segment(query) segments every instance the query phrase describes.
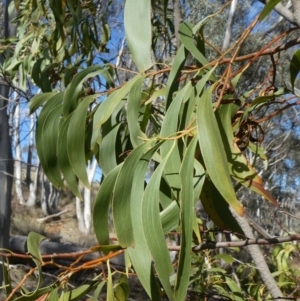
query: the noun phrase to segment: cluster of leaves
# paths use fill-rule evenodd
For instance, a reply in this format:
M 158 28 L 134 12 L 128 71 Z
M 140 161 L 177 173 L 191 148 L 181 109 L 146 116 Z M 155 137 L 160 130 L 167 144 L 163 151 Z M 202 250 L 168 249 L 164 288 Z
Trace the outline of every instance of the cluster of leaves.
M 156 283 L 157 277 L 168 300 L 184 300 L 190 280 L 192 258 L 191 251 L 193 245 L 202 242 L 194 209 L 195 202 L 201 197 L 205 209 L 217 226 L 222 229 L 228 229 L 243 234 L 241 229 L 231 214 L 230 207 L 243 216 L 245 209 L 235 194 L 241 184 L 260 194 L 276 206 L 276 201 L 264 188 L 261 179 L 242 152 L 248 148 L 257 158 L 266 159 L 259 144 L 264 138 L 262 126 L 256 119 L 255 112 L 286 93 L 284 89 L 276 91 L 264 88 L 260 94 L 255 91 L 245 91 L 239 96 L 235 91 L 240 78 L 251 62 L 233 73 L 232 66 L 241 46 L 253 27 L 253 23 L 230 49 L 212 62 L 208 61 L 205 54 L 206 45 L 202 34 L 212 15 L 194 25 L 184 21 L 179 27 L 180 45 L 171 67 L 157 71 L 149 71 L 153 64 L 149 50 L 152 44 L 151 27 L 151 0 L 143 1 L 127 0 L 124 13 L 126 40 L 132 56 L 138 70 L 129 81 L 115 88 L 110 65 L 91 65 L 90 55 L 93 47 L 99 48 L 100 43 L 92 38 L 96 27 L 90 28 L 90 21 L 82 14 L 83 4 L 78 1 L 50 1 L 48 6 L 41 2 L 28 1 L 19 5 L 30 5 L 29 9 L 23 9 L 17 19 L 20 23 L 19 38 L 13 57 L 5 62 L 4 69 L 13 77 L 18 73 L 20 83 L 24 82 L 25 74 L 29 74 L 44 93 L 36 96 L 30 102 L 31 113 L 41 106 L 36 133 L 37 149 L 45 174 L 57 188 L 68 185 L 77 197 L 82 198 L 77 186 L 79 181 L 89 188 L 85 164 L 95 156 L 104 175 L 93 209 L 94 230 L 100 245 L 109 245 L 108 217 L 111 207 L 115 231 L 119 245 L 123 249 L 149 296 L 154 300 L 161 300 L 161 291 Z M 178 267 L 172 265 L 165 237 L 173 229 L 181 235 Z M 88 86 L 105 81 L 106 91 L 89 93 Z M 57 80 L 48 71 L 58 68 L 64 85 L 55 90 Z M 167 84 L 157 83 L 156 78 L 159 73 L 169 74 Z M 156 167 L 149 181 L 145 181 L 148 168 L 152 161 Z M 217 76 L 219 65 L 229 64 L 222 76 Z M 185 66 L 188 56 L 192 56 L 196 66 Z M 237 290 L 231 279 L 224 280 L 232 291 Z M 149 135 L 148 126 L 154 123 L 155 135 Z M 252 63 L 262 54 L 262 50 L 252 57 Z M 51 293 L 51 298 L 58 294 L 58 285 Z M 95 284 L 102 289 L 104 282 L 96 280 Z M 112 282 L 108 282 L 107 290 L 112 293 Z M 300 69 L 291 69 L 293 77 Z M 95 10 L 88 5 L 87 9 L 93 14 Z M 232 53 L 232 58 L 226 60 L 225 56 Z M 29 49 L 35 50 L 28 56 Z M 79 66 L 84 67 L 82 71 L 78 70 Z
M 19 89 L 25 91 L 28 77 L 30 77 L 36 86 L 40 87 L 43 92 L 50 92 L 59 85 L 66 87 L 70 82 L 73 76 L 84 62 L 84 67 L 92 65 L 95 54 L 95 49 L 99 52 L 106 51 L 106 45 L 110 37 L 110 32 L 105 18 L 105 14 L 101 14 L 102 31 L 100 28 L 102 35 L 99 40 L 99 26 L 96 25 L 97 9 L 90 1 L 83 3 L 76 1 L 33 1 L 29 0 L 20 2 L 11 1 L 9 9 L 11 15 L 17 15 L 12 22 L 17 26 L 17 39 L 11 37 L 5 41 L 1 52 L 8 57 L 2 66 L 3 74 L 9 77 Z

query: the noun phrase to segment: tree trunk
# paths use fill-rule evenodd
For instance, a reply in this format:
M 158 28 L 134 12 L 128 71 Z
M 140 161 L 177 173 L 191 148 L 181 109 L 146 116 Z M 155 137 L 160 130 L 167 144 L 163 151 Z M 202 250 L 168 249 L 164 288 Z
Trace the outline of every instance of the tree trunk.
M 88 188 L 84 187 L 83 190 L 83 202 L 78 198 L 76 196 L 76 211 L 79 231 L 85 234 L 86 234 L 90 233 L 91 229 L 91 192 Z M 90 184 L 92 183 L 95 173 L 97 165 L 97 162 L 94 158 L 93 162 L 88 164 L 87 169 L 88 179 Z
M 38 181 L 39 177 L 40 167 L 39 161 L 38 160 L 37 165 L 35 172 L 35 176 L 34 181 L 29 184 L 29 195 L 28 199 L 26 203 L 27 206 L 34 206 L 36 205 L 37 193 Z
M 52 184 L 47 178 L 44 173 L 42 179 L 42 190 L 41 203 L 41 207 L 42 211 L 46 214 L 53 214 L 58 212 L 58 206 L 60 195 L 60 193 Z
M 32 155 L 34 144 L 34 132 L 35 118 L 34 114 L 31 114 L 30 117 L 30 127 L 29 142 L 27 159 L 26 176 L 25 182 L 26 182 L 27 187 L 30 187 L 31 182 L 32 182 L 31 178 L 32 160 Z
M 179 30 L 179 26 L 182 20 L 182 15 L 180 5 L 180 0 L 173 0 L 173 10 L 174 22 L 174 26 L 176 42 L 177 49 L 179 49 L 180 45 Z
M 248 245 L 247 248 L 253 260 L 266 287 L 269 291 L 273 299 L 283 299 L 283 295 L 271 273 L 263 255 L 258 245 Z M 231 210 L 232 214 L 245 234 L 247 238 L 253 239 L 255 238 L 246 217 L 242 217 L 236 213 L 232 208 Z
M 21 155 L 20 134 L 20 104 L 17 93 L 15 91 L 14 94 L 15 107 L 14 116 L 14 136 L 15 158 L 15 173 L 14 171 L 15 178 L 15 191 L 20 204 L 24 205 L 25 203 L 22 190 L 22 160 Z
M 9 91 L 10 88 L 1 74 L 0 75 L 0 146 L 0 248 L 9 248 L 9 236 L 11 212 L 11 193 L 12 185 L 13 165 L 11 145 L 8 120 L 9 120 L 6 109 L 8 105 Z M 4 5 L 2 1 L 0 3 L 0 17 L 1 21 L 0 34 L 1 37 L 7 37 L 14 34 L 15 28 L 9 25 L 8 8 L 10 0 L 6 0 Z M 0 285 L 2 285 L 3 277 L 3 272 L 1 267 L 0 272 Z M 0 63 L 3 63 L 3 58 L 0 54 Z
M 234 15 L 236 10 L 237 4 L 237 0 L 233 0 L 231 3 L 231 5 L 229 13 L 227 25 L 224 39 L 222 49 L 222 51 L 224 51 L 228 49 L 230 44 L 232 34 L 233 20 Z

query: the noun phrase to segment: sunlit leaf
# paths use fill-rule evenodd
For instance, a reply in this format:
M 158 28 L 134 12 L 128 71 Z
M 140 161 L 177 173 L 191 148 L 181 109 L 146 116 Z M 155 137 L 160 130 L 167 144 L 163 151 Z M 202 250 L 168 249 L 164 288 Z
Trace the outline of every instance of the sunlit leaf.
M 164 236 L 160 218 L 159 207 L 159 188 L 162 175 L 164 169 L 172 152 L 176 146 L 176 142 L 175 141 L 169 152 L 154 172 L 146 188 L 142 203 L 142 213 L 143 227 L 148 247 L 152 255 L 159 278 L 170 300 L 173 300 L 172 294 L 172 289 L 169 282 L 169 277 L 172 273 L 173 269 L 170 257 Z
M 180 206 L 181 208 L 181 230 L 182 234 L 181 239 L 181 246 L 179 256 L 179 263 L 176 282 L 175 297 L 176 301 L 185 300 L 187 290 L 189 283 L 191 260 L 192 233 L 193 229 L 194 198 L 193 171 L 195 149 L 198 141 L 196 135 L 190 143 L 184 156 L 181 167 L 180 172 L 181 179 L 182 183 L 181 200 Z
M 198 61 L 200 62 L 201 66 L 205 65 L 209 62 L 207 60 L 201 52 L 196 48 L 193 32 L 193 25 L 190 23 L 186 22 L 182 22 L 179 27 L 179 31 L 180 39 L 183 44 Z
M 38 94 L 36 95 L 30 100 L 29 105 L 30 110 L 30 114 L 34 113 L 42 104 L 46 102 L 58 93 L 56 92 L 48 92 L 46 93 Z
M 116 149 L 116 137 L 120 128 L 122 124 L 120 123 L 112 129 L 103 139 L 100 145 L 99 154 L 99 163 L 105 176 L 117 165 L 116 152 L 115 147 Z
M 212 90 L 211 88 L 204 91 L 203 95 L 200 98 L 197 114 L 197 119 L 198 135 L 201 151 L 206 168 L 209 175 L 214 184 L 224 198 L 228 203 L 238 214 L 243 215 L 244 211 L 243 205 L 238 201 L 234 191 L 229 172 L 228 164 L 219 129 L 212 107 Z
M 151 50 L 151 42 L 152 38 L 151 35 L 151 0 L 138 1 L 132 0 L 127 0 L 125 4 L 124 13 L 124 24 L 127 43 L 131 53 L 133 60 L 137 66 L 139 72 L 143 72 L 148 69 L 152 66 L 151 55 L 150 48 Z
M 166 101 L 166 108 L 168 108 L 171 103 L 173 99 L 173 95 L 175 91 L 178 91 L 178 89 L 180 81 L 180 77 L 181 71 L 183 67 L 188 53 L 185 47 L 182 44 L 178 50 L 173 62 L 170 74 L 169 75 L 167 85 L 167 89 L 166 96 L 167 94 Z
M 132 143 L 134 147 L 135 147 L 143 142 L 141 139 L 141 137 L 147 138 L 145 136 L 140 129 L 139 120 L 138 120 L 141 103 L 142 86 L 144 79 L 144 77 L 142 77 L 136 81 L 132 87 L 130 91 L 128 97 L 127 114 L 128 130 L 129 128 L 130 138 Z
M 133 225 L 132 226 L 131 213 L 132 215 L 131 199 L 134 182 L 134 178 L 136 171 L 141 159 L 146 152 L 153 146 L 155 140 L 151 140 L 142 144 L 133 150 L 130 154 L 126 159 L 119 173 L 115 187 L 113 198 L 113 215 L 116 233 L 120 244 L 125 247 L 130 246 L 134 246 Z M 145 174 L 142 174 L 140 178 L 144 179 Z
M 131 213 L 132 221 L 134 225 L 133 232 L 135 243 L 135 247 L 133 248 L 129 247 L 127 250 L 134 268 L 143 286 L 150 297 L 154 300 L 160 300 L 160 290 L 156 282 L 152 262 L 152 258 L 148 248 L 143 229 L 142 210 L 142 200 L 144 192 L 145 180 L 145 176 L 150 161 L 160 144 L 160 143 L 148 150 L 147 152 L 140 161 L 135 170 L 131 198 Z

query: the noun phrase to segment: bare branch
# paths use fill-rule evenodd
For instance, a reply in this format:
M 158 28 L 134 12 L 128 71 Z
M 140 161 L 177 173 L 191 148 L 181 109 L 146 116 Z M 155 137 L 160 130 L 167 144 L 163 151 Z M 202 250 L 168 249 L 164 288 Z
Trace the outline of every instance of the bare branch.
M 45 222 L 50 219 L 54 217 L 57 217 L 70 211 L 70 209 L 66 209 L 62 211 L 51 215 L 47 216 L 43 218 L 39 218 L 35 220 L 40 223 L 41 223 Z
M 300 239 L 300 235 L 291 235 L 289 236 L 275 237 L 271 238 L 255 239 L 249 239 L 241 241 L 237 241 L 229 242 L 230 241 L 222 242 L 206 242 L 199 245 L 193 248 L 193 252 L 199 252 L 203 250 L 212 249 L 224 248 L 239 247 L 243 247 L 251 245 L 266 245 L 282 243 L 286 242 L 299 241 Z M 172 247 L 172 250 L 178 250 L 181 248 L 179 247 Z

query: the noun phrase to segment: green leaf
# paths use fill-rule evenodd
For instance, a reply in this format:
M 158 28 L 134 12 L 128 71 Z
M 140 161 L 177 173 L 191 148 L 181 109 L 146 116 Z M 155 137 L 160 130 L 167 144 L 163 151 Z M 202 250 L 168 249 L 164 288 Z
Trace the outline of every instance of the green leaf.
M 109 207 L 115 183 L 119 172 L 122 166 L 122 164 L 115 167 L 105 178 L 101 185 L 96 197 L 93 210 L 92 212 L 93 216 L 93 222 L 95 234 L 98 241 L 100 245 L 109 245 L 109 227 L 108 223 L 109 213 Z
M 128 247 L 127 251 L 131 261 L 141 283 L 152 300 L 160 300 L 160 289 L 157 284 L 154 274 L 152 263 L 152 258 L 148 248 L 143 229 L 142 212 L 142 204 L 141 200 L 144 194 L 145 176 L 150 160 L 160 145 L 162 144 L 160 143 L 151 148 L 141 159 L 135 170 L 131 198 L 131 215 L 133 226 L 133 232 L 135 243 L 135 248 Z
M 39 248 L 39 246 L 42 241 L 46 239 L 47 238 L 35 232 L 31 232 L 28 234 L 27 243 L 27 248 L 30 255 L 31 253 L 32 257 L 32 258 L 36 265 L 39 273 L 38 276 L 38 281 L 36 289 L 31 293 L 30 292 L 29 297 L 34 297 L 38 291 L 42 284 L 42 269 L 41 264 L 43 261 Z
M 88 282 L 72 290 L 71 290 L 64 292 L 60 298 L 61 301 L 66 301 L 77 300 L 82 297 L 95 288 L 95 284 L 97 284 L 97 282 L 95 281 L 88 281 Z
M 170 105 L 168 109 L 162 125 L 160 136 L 165 138 L 175 134 L 178 130 L 178 125 L 179 121 L 178 118 L 182 103 L 185 97 L 188 97 L 193 89 L 191 83 L 187 83 L 179 92 L 174 99 Z M 167 165 L 165 169 L 165 173 L 167 180 L 172 188 L 179 190 L 181 189 L 181 182 L 179 172 L 181 164 L 181 160 L 178 147 L 177 147 L 171 155 L 170 161 Z M 169 154 L 169 151 L 172 146 L 173 142 L 172 140 L 168 140 L 162 145 L 161 150 L 161 154 L 162 158 Z
M 98 285 L 94 292 L 93 297 L 89 300 L 92 301 L 96 301 L 100 300 L 98 298 L 104 285 L 106 284 L 106 281 L 104 280 L 99 284 Z
M 231 180 L 226 155 L 217 122 L 212 107 L 212 88 L 205 90 L 199 101 L 199 106 L 197 112 L 197 123 L 199 143 L 205 166 L 210 177 L 216 187 L 227 202 L 238 214 L 243 215 L 244 213 L 244 207 L 238 200 L 235 194 Z
M 167 206 L 164 210 L 160 212 L 161 221 L 163 230 L 165 234 L 166 234 L 173 230 L 177 228 L 179 223 L 179 219 L 180 209 L 176 201 L 172 201 L 169 206 Z
M 264 8 L 263 9 L 260 14 L 259 20 L 262 21 L 266 16 L 270 14 L 273 9 L 281 0 L 271 0 L 266 3 Z
M 75 76 L 71 82 L 67 87 L 64 94 L 63 111 L 64 118 L 65 117 L 67 117 L 71 112 L 75 110 L 79 102 L 79 95 L 82 90 L 83 84 L 83 83 L 86 79 L 94 77 L 106 71 L 102 66 L 91 66 L 86 68 L 82 71 L 75 75 Z
M 127 43 L 131 53 L 133 60 L 137 66 L 138 70 L 142 73 L 148 69 L 152 66 L 151 55 L 151 51 L 150 53 L 152 39 L 151 35 L 152 31 L 151 26 L 151 1 L 149 0 L 140 1 L 132 0 L 127 0 L 125 4 L 124 13 L 124 24 Z
M 233 217 L 228 205 L 228 203 L 220 193 L 218 189 L 216 188 L 214 184 L 210 179 L 206 178 L 202 189 L 200 197 L 204 208 L 207 213 L 212 221 L 222 230 L 230 230 L 234 232 L 239 234 L 243 234 L 243 232 L 234 217 Z
M 97 109 L 94 115 L 93 122 L 93 129 L 94 129 L 91 143 L 93 148 L 99 136 L 100 132 L 99 128 L 109 119 L 117 106 L 122 100 L 130 90 L 133 85 L 141 76 L 137 75 L 123 86 L 117 90 L 111 93 L 101 104 Z
M 62 105 L 61 103 L 63 95 L 62 93 L 58 93 L 49 100 L 42 109 L 38 119 L 36 133 L 36 144 L 37 150 L 44 172 L 48 178 L 57 188 L 65 186 L 62 180 L 58 163 L 56 152 L 56 147 L 58 135 L 59 127 L 59 121 L 61 117 Z
M 1 258 L 2 270 L 3 280 L 5 287 L 5 295 L 8 296 L 12 293 L 12 288 L 10 276 L 8 270 L 8 266 L 4 263 L 5 259 L 3 258 Z
M 110 262 L 108 259 L 107 264 L 107 273 L 108 271 L 107 280 L 107 295 L 106 300 L 109 301 L 115 301 L 113 287 L 113 282 L 111 270 L 110 266 Z
M 42 104 L 46 102 L 58 93 L 56 92 L 45 92 L 47 93 L 38 94 L 33 97 L 30 101 L 29 106 L 30 110 L 30 114 L 34 113 Z
M 72 167 L 70 163 L 68 152 L 67 143 L 66 144 L 67 138 L 68 130 L 70 126 L 70 122 L 71 120 L 72 114 L 68 116 L 68 117 L 63 123 L 60 128 L 57 145 L 57 151 L 58 161 L 60 169 L 64 176 L 65 180 L 72 191 L 79 199 L 82 199 L 82 196 L 79 190 L 78 185 L 78 181 L 76 177 Z
M 168 78 L 166 96 L 167 94 L 166 101 L 166 107 L 167 109 L 173 100 L 173 96 L 174 92 L 178 91 L 180 81 L 179 80 L 182 68 L 183 68 L 186 58 L 188 53 L 183 45 L 181 45 L 175 57 L 173 62 L 171 71 Z
M 59 300 L 58 293 L 59 295 L 58 290 L 59 288 L 57 287 L 53 289 L 52 288 L 51 293 L 50 291 L 48 298 L 47 296 L 47 301 L 55 301 Z
M 192 236 L 193 228 L 194 206 L 194 187 L 193 183 L 194 161 L 195 150 L 198 142 L 196 135 L 190 143 L 184 156 L 181 167 L 180 172 L 181 180 L 182 184 L 181 193 L 181 201 L 180 205 L 181 211 L 181 230 L 182 234 L 181 239 L 181 246 L 179 256 L 179 264 L 177 274 L 176 286 L 175 293 L 175 301 L 185 300 L 186 294 L 190 279 L 191 258 Z
M 290 76 L 292 88 L 293 92 L 294 90 L 294 84 L 297 77 L 299 73 L 300 69 L 300 49 L 296 51 L 293 56 L 290 63 Z
M 84 185 L 88 188 L 90 188 L 90 184 L 87 176 L 86 169 L 85 146 L 86 119 L 87 115 L 87 110 L 91 102 L 94 100 L 95 96 L 93 95 L 88 97 L 81 101 L 77 108 L 72 115 L 69 126 L 67 134 L 67 147 L 69 159 L 71 165 L 75 174 Z
M 172 289 L 169 282 L 169 276 L 174 272 L 171 261 L 169 252 L 165 240 L 160 218 L 159 207 L 159 191 L 160 183 L 163 171 L 170 156 L 176 145 L 176 141 L 175 141 L 168 154 L 162 161 L 153 174 L 146 188 L 142 202 L 142 216 L 144 233 L 148 247 L 152 255 L 157 273 L 169 299 L 173 301 L 173 296 Z
M 208 62 L 206 58 L 204 56 L 198 49 L 195 44 L 195 42 L 193 32 L 193 27 L 191 23 L 186 22 L 182 22 L 179 27 L 179 31 L 180 39 L 183 44 L 187 49 L 198 61 L 201 65 L 202 66 L 207 64 Z
M 134 242 L 133 229 L 131 217 L 132 212 L 131 201 L 131 197 L 133 189 L 134 182 L 133 181 L 136 170 L 138 166 L 143 155 L 153 146 L 154 140 L 150 140 L 136 147 L 126 159 L 122 167 L 118 176 L 114 191 L 113 200 L 113 216 L 115 227 L 116 232 L 119 242 L 123 247 L 134 246 Z M 143 179 L 144 179 L 144 175 L 141 175 Z
M 215 259 L 220 259 L 229 264 L 232 264 L 235 260 L 231 255 L 227 254 L 218 254 L 213 257 Z
M 135 82 L 130 91 L 128 96 L 127 115 L 128 128 L 129 130 L 131 142 L 134 148 L 143 142 L 140 138 L 142 137 L 146 138 L 145 134 L 140 130 L 139 120 L 138 119 L 140 111 L 140 109 L 142 101 L 142 87 L 144 79 L 144 77 L 141 77 Z
M 117 300 L 120 301 L 127 301 L 128 299 L 130 290 L 129 287 L 128 283 L 127 278 L 126 276 L 121 274 L 117 284 L 115 287 L 115 295 Z
M 120 123 L 112 129 L 103 139 L 100 145 L 99 154 L 99 163 L 101 167 L 102 171 L 105 177 L 113 168 L 117 167 L 116 148 L 116 138 L 119 130 L 122 123 Z

